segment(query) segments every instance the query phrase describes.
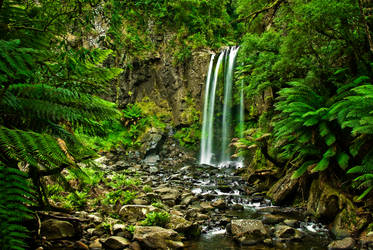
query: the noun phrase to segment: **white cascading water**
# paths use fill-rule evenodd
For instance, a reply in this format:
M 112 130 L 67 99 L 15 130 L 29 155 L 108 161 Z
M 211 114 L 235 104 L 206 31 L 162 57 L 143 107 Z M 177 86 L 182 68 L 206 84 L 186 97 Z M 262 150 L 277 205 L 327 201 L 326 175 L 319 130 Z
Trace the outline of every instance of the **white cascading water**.
M 242 161 L 232 161 L 229 145 L 232 139 L 233 123 L 232 111 L 233 109 L 233 78 L 234 66 L 239 47 L 230 47 L 221 52 L 216 63 L 215 62 L 215 55 L 212 55 L 210 62 L 206 84 L 204 106 L 203 113 L 202 130 L 200 160 L 200 164 L 214 165 L 220 167 L 228 166 L 232 163 L 239 167 L 242 166 Z M 237 123 L 238 122 L 239 128 L 239 132 L 238 136 L 242 137 L 243 131 L 244 107 L 243 98 L 243 93 L 241 89 Z M 223 94 L 221 98 L 217 98 L 217 88 L 221 89 Z M 213 69 L 215 64 L 215 69 Z
M 208 72 L 206 83 L 206 88 L 204 104 L 203 113 L 203 121 L 207 121 L 208 113 L 208 100 L 210 86 L 211 82 L 211 78 L 213 70 L 213 64 L 215 56 L 214 53 L 211 57 Z M 207 164 L 207 153 L 206 155 L 207 147 L 207 137 L 206 139 L 207 133 L 207 122 L 203 122 L 202 127 L 202 135 L 201 142 L 200 163 L 203 164 Z

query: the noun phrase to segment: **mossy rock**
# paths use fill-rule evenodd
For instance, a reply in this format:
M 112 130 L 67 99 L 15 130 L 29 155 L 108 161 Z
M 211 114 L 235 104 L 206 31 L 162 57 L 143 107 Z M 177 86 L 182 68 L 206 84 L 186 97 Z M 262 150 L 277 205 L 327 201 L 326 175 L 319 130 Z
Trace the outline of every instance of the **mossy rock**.
M 328 184 L 320 178 L 313 181 L 311 186 L 310 191 L 309 197 L 307 205 L 307 211 L 314 215 L 316 217 L 322 220 L 327 223 L 332 222 L 337 215 L 343 208 L 347 208 L 349 210 L 353 210 L 354 206 L 351 200 L 350 200 L 342 193 Z
M 335 218 L 332 224 L 331 232 L 332 232 L 334 236 L 338 239 L 342 239 L 343 238 L 348 237 L 361 230 L 368 224 L 368 222 L 365 218 L 361 217 L 353 210 L 343 209 Z

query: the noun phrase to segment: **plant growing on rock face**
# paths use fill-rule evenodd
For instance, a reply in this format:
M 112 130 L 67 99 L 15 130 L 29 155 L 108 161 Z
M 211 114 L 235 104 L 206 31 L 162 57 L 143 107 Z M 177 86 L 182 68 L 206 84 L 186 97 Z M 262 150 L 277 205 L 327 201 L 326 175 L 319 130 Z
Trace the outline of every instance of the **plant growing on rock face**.
M 201 134 L 201 128 L 199 119 L 200 117 L 200 112 L 195 107 L 195 100 L 190 97 L 185 97 L 184 100 L 186 104 L 187 108 L 182 112 L 181 117 L 186 127 L 179 128 L 174 135 L 174 138 L 177 139 L 181 146 L 187 148 L 195 150 L 198 148 L 198 144 L 200 140 Z
M 147 214 L 146 215 L 146 219 L 140 223 L 143 225 L 146 226 L 158 226 L 163 227 L 170 222 L 170 216 L 167 212 L 163 211 L 165 212 L 151 212 Z
M 136 104 L 128 104 L 124 110 L 122 110 L 124 121 L 125 128 L 132 124 L 136 124 L 138 120 L 142 117 L 142 111 L 140 107 Z

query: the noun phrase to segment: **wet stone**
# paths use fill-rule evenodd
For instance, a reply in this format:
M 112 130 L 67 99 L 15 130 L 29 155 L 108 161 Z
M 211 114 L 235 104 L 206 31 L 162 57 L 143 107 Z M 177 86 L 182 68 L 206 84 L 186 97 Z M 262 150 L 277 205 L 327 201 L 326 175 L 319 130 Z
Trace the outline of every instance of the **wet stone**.
M 112 236 L 108 238 L 104 243 L 105 246 L 110 249 L 122 249 L 130 245 L 130 241 L 128 239 L 118 236 Z
M 298 230 L 288 226 L 284 225 L 276 225 L 275 228 L 275 236 L 281 240 L 286 241 L 298 240 L 302 238 L 303 236 L 302 232 Z
M 55 219 L 48 219 L 50 220 L 43 221 L 41 227 L 41 235 L 46 237 L 47 240 L 52 240 L 68 238 L 74 237 L 76 233 L 75 230 L 74 226 L 69 222 Z
M 230 226 L 230 230 L 234 238 L 244 245 L 253 245 L 263 241 L 263 240 L 269 236 L 268 233 L 263 224 L 260 220 L 242 219 L 240 220 L 232 220 Z
M 294 227 L 298 227 L 300 223 L 299 222 L 298 220 L 292 219 L 287 219 L 283 221 L 287 226 Z
M 277 224 L 283 221 L 284 219 L 285 218 L 279 215 L 267 214 L 266 213 L 263 217 L 262 222 L 265 224 Z
M 219 209 L 225 209 L 227 206 L 224 200 L 223 199 L 219 199 L 217 200 L 211 203 L 213 204 L 210 204 L 214 207 L 215 207 Z
M 99 239 L 97 239 L 95 240 L 89 244 L 89 249 L 92 250 L 101 250 L 102 248 L 102 244 Z
M 235 210 L 244 210 L 244 206 L 240 204 L 236 203 L 237 204 L 233 204 L 232 209 Z
M 328 245 L 328 249 L 331 250 L 336 250 L 349 249 L 353 249 L 355 245 L 355 242 L 353 238 L 349 237 L 345 238 L 341 240 L 338 240 L 334 241 Z

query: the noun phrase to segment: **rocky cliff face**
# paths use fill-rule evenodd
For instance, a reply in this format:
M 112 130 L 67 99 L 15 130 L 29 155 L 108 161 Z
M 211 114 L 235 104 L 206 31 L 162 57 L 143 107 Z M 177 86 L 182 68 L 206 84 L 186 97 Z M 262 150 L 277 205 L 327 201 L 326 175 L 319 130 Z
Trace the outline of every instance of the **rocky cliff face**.
M 182 65 L 174 65 L 171 55 L 166 53 L 154 56 L 145 60 L 134 62 L 133 67 L 123 74 L 120 78 L 117 86 L 113 86 L 113 94 L 112 99 L 117 101 L 119 107 L 124 108 L 126 104 L 141 100 L 147 98 L 163 108 L 168 108 L 172 113 L 173 124 L 178 125 L 185 123 L 181 117 L 182 112 L 187 108 L 185 98 L 193 98 L 196 110 L 201 110 L 203 104 L 204 88 L 211 52 L 205 50 L 193 52 L 192 57 Z

